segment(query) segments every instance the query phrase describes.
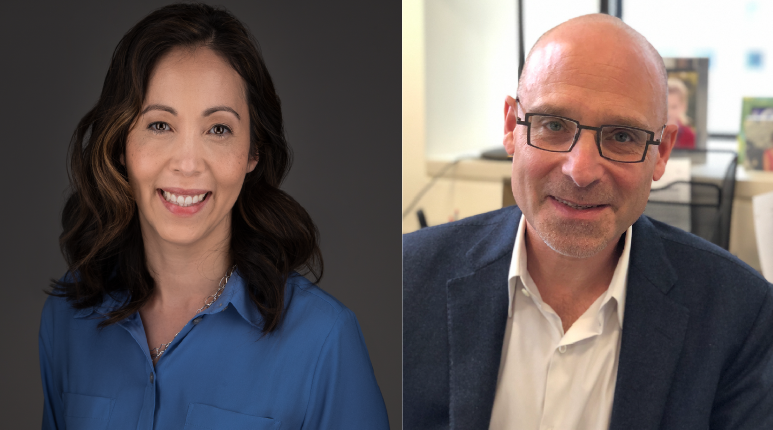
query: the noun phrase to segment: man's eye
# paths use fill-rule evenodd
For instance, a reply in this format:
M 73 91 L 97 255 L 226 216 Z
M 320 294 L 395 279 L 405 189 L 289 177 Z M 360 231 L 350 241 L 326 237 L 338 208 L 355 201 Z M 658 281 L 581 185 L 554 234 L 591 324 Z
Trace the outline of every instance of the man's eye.
M 168 124 L 164 122 L 155 122 L 150 124 L 148 128 L 152 131 L 156 133 L 158 133 L 171 130 Z
M 632 139 L 630 135 L 626 132 L 618 132 L 613 135 L 613 137 L 616 142 L 625 143 L 630 142 Z
M 228 133 L 231 133 L 231 130 L 227 126 L 220 124 L 216 125 L 215 125 L 210 129 L 210 133 L 218 136 L 222 136 Z
M 550 131 L 561 131 L 563 128 L 562 124 L 557 121 L 552 121 L 548 123 L 547 126 Z

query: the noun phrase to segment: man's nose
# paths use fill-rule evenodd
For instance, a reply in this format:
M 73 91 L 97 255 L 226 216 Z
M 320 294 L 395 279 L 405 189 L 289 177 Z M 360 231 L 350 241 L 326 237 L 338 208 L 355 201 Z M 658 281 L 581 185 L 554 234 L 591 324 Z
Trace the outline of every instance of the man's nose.
M 592 184 L 603 176 L 603 158 L 600 156 L 596 140 L 595 132 L 590 130 L 580 130 L 580 134 L 576 143 L 564 162 L 562 167 L 562 171 L 565 175 L 569 176 L 578 187 L 586 187 Z

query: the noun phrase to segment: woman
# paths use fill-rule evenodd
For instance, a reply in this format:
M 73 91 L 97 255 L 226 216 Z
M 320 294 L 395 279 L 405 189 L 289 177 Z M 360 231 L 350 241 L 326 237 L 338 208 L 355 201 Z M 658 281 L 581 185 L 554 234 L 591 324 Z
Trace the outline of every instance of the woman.
M 41 368 L 45 399 L 43 428 L 92 429 L 183 428 L 200 429 L 388 429 L 386 413 L 359 327 L 352 312 L 294 271 L 301 270 L 320 280 L 322 265 L 315 226 L 303 208 L 278 188 L 290 165 L 290 152 L 285 141 L 279 101 L 261 57 L 245 27 L 228 12 L 197 4 L 176 4 L 155 11 L 130 30 L 117 46 L 97 105 L 78 123 L 71 148 L 72 193 L 64 209 L 61 242 L 69 267 L 68 275 L 56 282 L 43 311 L 40 333 Z

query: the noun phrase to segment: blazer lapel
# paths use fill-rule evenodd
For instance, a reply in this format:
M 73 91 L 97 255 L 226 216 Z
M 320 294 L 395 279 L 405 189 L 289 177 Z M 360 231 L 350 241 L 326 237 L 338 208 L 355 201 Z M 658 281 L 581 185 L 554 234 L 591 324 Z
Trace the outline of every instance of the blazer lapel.
M 495 394 L 507 316 L 508 292 L 507 276 L 518 224 L 521 214 L 519 209 L 503 211 L 503 222 L 491 226 L 488 235 L 467 252 L 468 272 L 447 282 L 448 329 L 449 337 L 450 429 L 488 428 Z
M 610 430 L 654 429 L 659 427 L 675 370 L 681 351 L 689 316 L 687 309 L 667 297 L 668 292 L 677 280 L 676 273 L 666 257 L 660 237 L 648 219 L 641 217 L 634 225 L 626 298 L 618 372 L 610 425 Z

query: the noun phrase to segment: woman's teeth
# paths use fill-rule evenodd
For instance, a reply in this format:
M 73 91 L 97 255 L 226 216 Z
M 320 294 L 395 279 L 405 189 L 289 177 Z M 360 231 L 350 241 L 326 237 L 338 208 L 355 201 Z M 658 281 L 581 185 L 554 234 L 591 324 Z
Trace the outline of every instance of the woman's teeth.
M 189 196 L 176 195 L 167 191 L 163 191 L 163 195 L 166 200 L 171 203 L 179 206 L 184 207 L 190 206 L 204 200 L 206 193 L 204 193 L 199 195 Z

